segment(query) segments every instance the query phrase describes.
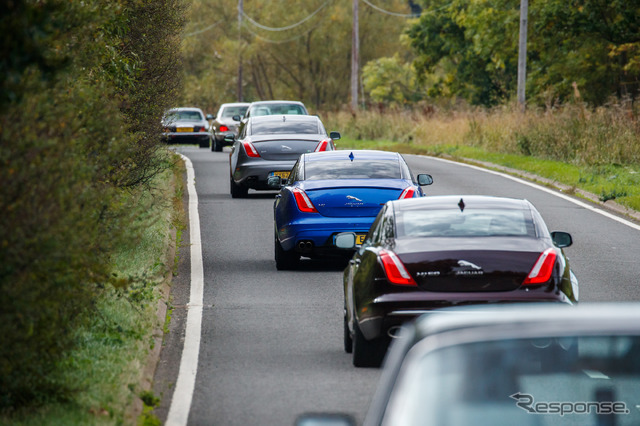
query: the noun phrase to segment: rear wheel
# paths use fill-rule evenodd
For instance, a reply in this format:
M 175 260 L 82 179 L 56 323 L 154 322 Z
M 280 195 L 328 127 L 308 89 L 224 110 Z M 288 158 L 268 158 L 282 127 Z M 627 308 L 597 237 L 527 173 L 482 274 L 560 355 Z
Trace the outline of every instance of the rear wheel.
M 352 353 L 353 349 L 353 340 L 349 331 L 347 318 L 345 313 L 344 320 L 344 349 L 346 353 Z
M 282 247 L 277 237 L 278 236 L 274 236 L 274 256 L 277 270 L 292 270 L 297 268 L 300 259 L 300 255 L 293 250 L 289 251 L 285 251 Z
M 211 149 L 213 151 L 219 152 L 222 151 L 223 147 L 221 142 L 218 141 L 216 137 L 215 136 L 212 140 L 212 144 Z
M 387 340 L 381 337 L 371 340 L 366 340 L 358 325 L 357 321 L 354 321 L 354 332 L 352 349 L 353 355 L 353 364 L 357 367 L 380 367 L 385 356 L 388 344 Z
M 230 177 L 230 193 L 233 199 L 234 198 L 244 198 L 246 197 L 248 192 L 248 188 L 241 185 L 236 184 L 233 179 L 233 178 Z

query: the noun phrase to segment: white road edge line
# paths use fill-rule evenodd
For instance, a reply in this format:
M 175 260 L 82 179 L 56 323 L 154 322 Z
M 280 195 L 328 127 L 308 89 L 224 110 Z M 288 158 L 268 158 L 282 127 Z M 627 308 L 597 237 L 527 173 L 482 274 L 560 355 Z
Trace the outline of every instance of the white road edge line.
M 180 154 L 185 163 L 187 174 L 187 184 L 189 200 L 190 254 L 191 262 L 191 273 L 190 300 L 188 305 L 187 320 L 184 342 L 178 376 L 165 426 L 182 426 L 187 424 L 195 386 L 201 335 L 201 327 L 203 311 L 203 266 L 201 236 L 198 208 L 198 199 L 195 187 L 195 173 L 192 162 L 185 156 Z
M 500 176 L 534 188 L 538 189 L 566 200 L 586 209 L 587 209 L 602 215 L 632 228 L 640 231 L 640 226 L 634 223 L 603 210 L 551 189 L 545 187 L 507 174 L 473 165 L 440 158 L 422 155 L 414 155 L 416 156 L 454 164 L 470 168 Z

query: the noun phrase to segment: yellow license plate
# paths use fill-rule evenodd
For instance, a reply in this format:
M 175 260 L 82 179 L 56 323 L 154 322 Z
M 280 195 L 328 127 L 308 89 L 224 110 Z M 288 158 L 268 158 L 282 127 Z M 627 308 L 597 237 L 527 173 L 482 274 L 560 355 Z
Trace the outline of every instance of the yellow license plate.
M 365 239 L 367 234 L 356 234 L 356 245 L 362 245 Z
M 178 132 L 193 132 L 193 127 L 180 127 L 175 130 Z
M 274 176 L 277 176 L 283 179 L 288 179 L 290 172 L 288 171 L 275 171 L 277 172 L 272 172 L 273 177 Z

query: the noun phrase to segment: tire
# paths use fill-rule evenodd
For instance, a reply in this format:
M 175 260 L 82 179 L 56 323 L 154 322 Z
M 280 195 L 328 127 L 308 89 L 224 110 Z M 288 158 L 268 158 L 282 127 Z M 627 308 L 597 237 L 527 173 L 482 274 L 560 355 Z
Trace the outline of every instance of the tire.
M 344 349 L 346 353 L 352 353 L 353 349 L 353 340 L 351 334 L 349 330 L 348 325 L 346 314 L 345 313 L 344 320 Z
M 372 367 L 376 368 L 380 367 L 385 356 L 388 345 L 388 341 L 385 339 L 380 337 L 372 340 L 366 340 L 359 327 L 357 321 L 354 321 L 354 332 L 352 349 L 353 357 L 353 365 L 356 367 Z
M 282 247 L 277 238 L 277 236 L 274 236 L 274 256 L 277 270 L 293 270 L 297 269 L 300 259 L 300 255 L 293 250 L 289 251 L 285 251 Z
M 248 188 L 237 184 L 234 182 L 233 178 L 230 177 L 230 193 L 233 199 L 234 198 L 247 198 Z
M 212 140 L 212 144 L 211 149 L 212 151 L 221 152 L 223 148 L 222 142 L 219 142 L 215 136 Z

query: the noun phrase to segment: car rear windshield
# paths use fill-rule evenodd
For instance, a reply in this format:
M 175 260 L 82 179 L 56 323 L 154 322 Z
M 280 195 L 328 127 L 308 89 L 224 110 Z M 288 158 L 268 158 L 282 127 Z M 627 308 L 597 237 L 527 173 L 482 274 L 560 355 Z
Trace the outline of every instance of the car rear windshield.
M 187 121 L 191 120 L 194 121 L 199 120 L 203 120 L 203 117 L 201 113 L 197 111 L 173 111 L 168 116 L 168 122 L 177 121 Z
M 406 366 L 404 379 L 392 395 L 384 424 L 401 425 L 427 424 L 432 425 L 539 425 L 640 425 L 640 337 L 628 336 L 580 336 L 504 339 L 456 345 L 420 355 L 414 352 L 411 365 Z
M 346 179 L 401 179 L 402 176 L 399 162 L 397 160 L 387 161 L 375 161 L 313 161 L 305 163 L 305 180 Z
M 251 126 L 251 135 L 270 134 L 320 134 L 320 130 L 317 121 L 283 121 L 277 120 L 279 121 L 269 121 L 253 122 Z
M 258 105 L 253 107 L 251 111 L 252 116 L 279 115 L 306 115 L 306 112 L 302 106 L 293 104 L 271 104 L 267 105 Z
M 225 107 L 222 112 L 221 116 L 225 118 L 229 118 L 234 116 L 237 115 L 244 116 L 245 112 L 246 112 L 247 108 L 246 106 L 238 106 L 236 107 Z
M 530 211 L 526 210 L 468 209 L 463 211 L 450 209 L 436 210 L 421 210 L 401 210 L 396 212 L 397 228 L 398 237 L 408 236 L 413 237 L 481 237 L 500 236 L 535 237 L 535 230 L 531 216 Z

